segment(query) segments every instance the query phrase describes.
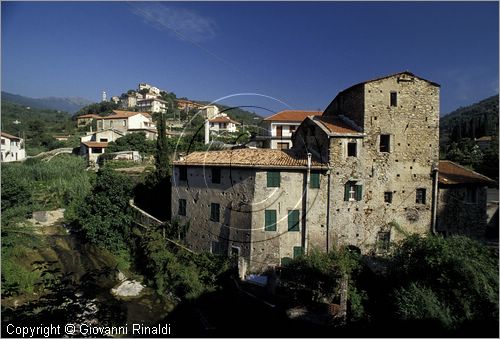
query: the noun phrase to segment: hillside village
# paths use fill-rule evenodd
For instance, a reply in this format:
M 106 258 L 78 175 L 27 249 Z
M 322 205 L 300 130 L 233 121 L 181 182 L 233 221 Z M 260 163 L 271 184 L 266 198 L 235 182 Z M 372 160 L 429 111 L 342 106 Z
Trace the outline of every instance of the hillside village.
M 441 240 L 461 235 L 498 250 L 498 178 L 491 178 L 457 162 L 440 158 L 440 84 L 406 71 L 358 83 L 340 91 L 323 111 L 284 110 L 251 124 L 252 116 L 245 121 L 234 119 L 230 108 L 183 99 L 149 84 L 140 83 L 137 88 L 80 110 L 73 118 L 74 131 L 53 136 L 61 147 L 28 156 L 24 137 L 2 132 L 2 169 L 7 161 L 22 165 L 71 155 L 85 162 L 85 169 L 102 187 L 94 191 L 95 195 L 121 187 L 107 170 L 131 177 L 136 186 L 123 201 L 116 203 L 116 213 L 131 213 L 123 222 L 140 227 L 144 239 L 162 239 L 177 251 L 191 255 L 205 254 L 228 259 L 240 284 L 253 286 L 246 291 L 264 302 L 277 302 L 276 289 L 281 287 L 300 295 L 299 281 L 287 275 L 287 267 L 301 264 L 304 257 L 333 253 L 340 249 L 368 258 L 363 263 L 372 274 L 379 275 L 385 258 L 393 254 L 397 245 L 414 236 L 439 236 Z M 112 248 L 102 237 L 106 234 L 116 234 L 117 243 L 128 242 L 125 229 L 103 230 L 99 222 L 92 236 L 80 215 L 91 220 L 91 215 L 75 207 L 67 207 L 75 225 L 80 225 L 85 239 Z M 327 319 L 346 319 L 353 309 L 347 300 L 347 294 L 338 287 L 350 283 L 338 277 L 334 299 L 321 295 L 331 306 Z M 485 154 L 498 145 L 498 135 L 488 133 L 486 128 L 472 138 L 473 148 Z M 294 309 L 289 318 L 304 311 L 312 318 L 317 317 L 317 311 Z M 89 200 L 87 208 L 97 215 L 97 202 Z M 143 230 L 161 228 L 163 236 Z M 103 188 L 108 180 L 117 186 Z M 153 286 L 162 285 L 156 275 Z

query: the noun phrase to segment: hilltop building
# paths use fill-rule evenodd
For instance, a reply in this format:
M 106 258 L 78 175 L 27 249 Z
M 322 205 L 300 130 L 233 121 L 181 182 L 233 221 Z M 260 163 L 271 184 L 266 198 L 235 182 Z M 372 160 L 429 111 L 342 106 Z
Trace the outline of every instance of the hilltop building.
M 193 101 L 183 99 L 179 99 L 175 102 L 177 103 L 177 108 L 181 110 L 188 110 L 196 108 L 200 108 L 204 106 L 201 104 L 199 104 Z
M 339 93 L 322 114 L 309 114 L 291 136 L 292 150 L 264 149 L 241 149 L 229 151 L 195 152 L 174 162 L 172 209 L 173 216 L 183 222 L 192 221 L 186 239 L 193 249 L 240 255 L 252 271 L 258 271 L 306 252 L 313 247 L 326 251 L 334 246 L 352 245 L 367 253 L 387 250 L 390 242 L 412 233 L 423 234 L 435 229 L 439 162 L 439 85 L 408 72 L 402 72 L 357 84 Z
M 292 136 L 301 122 L 309 116 L 315 116 L 322 115 L 324 112 L 317 111 L 284 110 L 264 119 L 264 125 L 267 130 L 267 147 L 273 149 L 288 149 L 292 147 Z
M 10 134 L 4 132 L 0 132 L 1 144 L 1 161 L 6 162 L 19 161 L 25 159 L 26 157 L 25 143 L 23 138 L 17 137 Z
M 220 115 L 208 120 L 208 122 L 210 125 L 209 130 L 217 133 L 222 132 L 230 132 L 232 133 L 237 132 L 237 125 L 240 125 L 240 123 L 236 121 L 225 115 Z

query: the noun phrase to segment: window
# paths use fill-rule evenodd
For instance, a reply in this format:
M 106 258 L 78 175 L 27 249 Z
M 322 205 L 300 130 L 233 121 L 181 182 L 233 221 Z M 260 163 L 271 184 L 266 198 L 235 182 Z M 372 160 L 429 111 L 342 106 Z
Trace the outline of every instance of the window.
M 285 142 L 279 142 L 277 143 L 278 149 L 289 149 L 289 144 Z
M 123 120 L 122 123 L 123 126 L 127 126 L 126 125 L 127 120 Z
M 380 251 L 384 252 L 389 250 L 390 242 L 390 232 L 379 232 L 377 235 L 377 249 Z
M 5 139 L 1 139 L 1 144 L 4 145 L 5 145 Z
M 289 130 L 290 134 L 294 133 L 296 129 L 296 126 L 289 126 Z
M 231 246 L 231 257 L 234 257 L 239 258 L 240 254 L 240 247 L 235 246 Z
M 477 201 L 477 191 L 475 187 L 467 187 L 466 190 L 466 202 L 469 203 L 476 203 Z
M 276 210 L 265 210 L 265 231 L 276 231 L 277 229 L 276 225 L 277 219 L 277 215 Z
M 280 172 L 278 171 L 268 171 L 267 174 L 267 187 L 280 187 Z
M 95 147 L 97 148 L 91 148 L 91 153 L 96 154 L 98 154 L 103 153 L 103 149 L 99 147 Z
M 380 152 L 390 152 L 390 135 L 388 134 L 381 134 L 380 137 Z
M 219 222 L 220 220 L 220 204 L 216 203 L 211 203 L 211 211 L 210 220 L 212 221 Z
M 391 92 L 390 95 L 390 106 L 393 107 L 397 107 L 397 92 Z
M 179 199 L 178 214 L 178 215 L 185 216 L 186 216 L 186 200 L 184 199 Z
M 320 173 L 318 172 L 311 172 L 310 181 L 310 188 L 320 188 Z
M 212 168 L 211 173 L 212 171 L 212 183 L 219 184 L 220 184 L 221 180 L 221 172 L 220 168 Z
M 347 153 L 348 157 L 356 157 L 357 155 L 357 143 L 355 142 L 349 142 L 347 145 Z
M 358 185 L 356 181 L 350 181 L 345 184 L 344 201 L 358 201 L 362 200 L 362 185 Z
M 288 231 L 292 231 L 296 232 L 300 231 L 299 222 L 299 210 L 290 210 L 288 213 Z
M 426 202 L 426 189 L 422 188 L 418 188 L 417 190 L 416 188 L 416 203 L 419 204 L 425 204 Z
M 293 249 L 293 257 L 294 259 L 303 255 L 303 248 L 300 246 L 294 246 Z
M 187 179 L 187 167 L 180 167 L 179 170 L 179 180 L 182 181 L 186 181 Z
M 108 139 L 106 138 L 100 138 L 100 140 L 98 141 L 103 142 L 108 142 Z
M 276 126 L 276 134 L 278 137 L 282 137 L 282 133 L 283 127 L 281 126 Z
M 392 203 L 392 201 L 393 193 L 391 192 L 384 192 L 384 202 L 387 203 Z

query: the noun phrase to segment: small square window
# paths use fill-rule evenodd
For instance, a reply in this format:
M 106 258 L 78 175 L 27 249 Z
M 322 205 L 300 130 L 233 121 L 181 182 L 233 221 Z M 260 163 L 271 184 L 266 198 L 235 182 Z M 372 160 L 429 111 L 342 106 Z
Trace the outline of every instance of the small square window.
M 220 204 L 216 203 L 211 203 L 211 211 L 210 220 L 212 221 L 219 222 L 220 220 Z
M 355 142 L 349 142 L 347 145 L 347 152 L 348 157 L 357 157 L 357 143 Z
M 388 134 L 381 134 L 380 137 L 380 152 L 386 152 L 384 153 L 390 152 L 390 135 Z
M 382 252 L 385 252 L 389 250 L 390 244 L 390 232 L 379 232 L 377 235 L 377 249 Z
M 395 107 L 397 107 L 397 92 L 391 92 L 390 95 L 390 106 Z
M 303 255 L 303 250 L 302 246 L 294 246 L 293 249 L 293 257 L 294 259 L 299 257 Z
M 349 181 L 345 184 L 344 201 L 358 201 L 362 200 L 362 185 L 357 185 L 357 182 L 353 181 Z
M 384 202 L 387 203 L 392 203 L 393 193 L 391 192 L 384 192 Z
M 179 167 L 179 180 L 182 181 L 186 181 L 187 179 L 187 167 L 183 166 L 181 167 Z
M 418 188 L 417 190 L 416 188 L 416 203 L 419 204 L 425 204 L 426 202 L 426 189 L 422 188 Z
M 185 216 L 186 216 L 186 200 L 184 199 L 179 199 L 178 214 L 178 215 Z
M 211 173 L 212 171 L 212 183 L 216 184 L 220 184 L 221 180 L 221 169 L 219 168 L 212 168 Z

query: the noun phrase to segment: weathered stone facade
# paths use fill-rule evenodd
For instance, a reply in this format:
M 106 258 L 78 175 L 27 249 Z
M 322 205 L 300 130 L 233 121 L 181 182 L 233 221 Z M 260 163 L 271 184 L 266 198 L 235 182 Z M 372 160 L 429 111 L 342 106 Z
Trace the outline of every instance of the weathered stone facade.
M 293 151 L 303 155 L 311 153 L 314 164 L 310 173 L 304 163 L 281 167 L 271 161 L 263 166 L 249 161 L 236 168 L 231 166 L 234 162 L 230 155 L 221 170 L 221 183 L 216 187 L 207 184 L 203 172 L 209 169 L 192 160 L 175 162 L 172 204 L 173 215 L 177 213 L 179 199 L 188 200 L 187 207 L 192 206 L 192 210 L 179 218 L 185 221 L 190 220 L 192 229 L 189 233 L 187 242 L 197 249 L 210 250 L 209 243 L 227 236 L 229 240 L 221 247 L 223 252 L 230 254 L 232 247 L 240 247 L 239 254 L 243 256 L 251 270 L 258 271 L 314 247 L 324 250 L 340 245 L 354 245 L 366 253 L 375 251 L 380 244 L 399 239 L 410 233 L 425 233 L 431 231 L 435 209 L 433 196 L 437 183 L 439 128 L 439 85 L 417 77 L 407 71 L 356 85 L 338 94 L 322 115 L 306 118 L 293 135 Z M 224 221 L 218 224 L 209 221 L 211 201 L 219 201 Z M 268 187 L 267 173 L 278 168 L 280 172 L 280 187 Z M 265 230 L 266 210 L 276 211 L 276 230 Z M 299 231 L 289 229 L 290 211 L 297 211 L 300 217 Z M 176 181 L 182 166 L 187 167 L 189 183 Z M 319 172 L 319 188 L 311 188 L 311 174 L 314 170 Z M 271 158 L 279 150 L 259 150 Z M 209 230 L 210 241 L 204 239 L 200 233 Z
M 311 119 L 300 127 L 295 138 L 297 147 L 312 148 L 314 153 L 321 154 L 322 159 L 328 161 L 331 181 L 329 219 L 330 243 L 355 245 L 363 251 L 373 251 L 379 239 L 389 236 L 391 240 L 401 239 L 405 233 L 424 233 L 430 231 L 433 187 L 433 169 L 437 168 L 438 161 L 439 123 L 439 86 L 433 83 L 419 78 L 409 73 L 402 73 L 356 85 L 340 93 L 327 108 L 320 119 Z M 362 187 L 362 200 L 345 201 L 345 184 L 351 181 Z M 353 131 L 349 133 L 343 130 L 328 129 L 328 124 L 321 123 L 329 117 L 337 117 L 352 126 Z M 348 143 L 356 143 L 355 156 L 348 156 Z M 381 150 L 381 135 L 388 135 L 388 144 L 386 149 Z M 417 189 L 424 190 L 425 200 L 417 203 Z M 396 94 L 395 102 L 391 102 L 391 92 Z M 326 149 L 326 139 L 330 144 Z M 401 226 L 394 229 L 395 224 Z

